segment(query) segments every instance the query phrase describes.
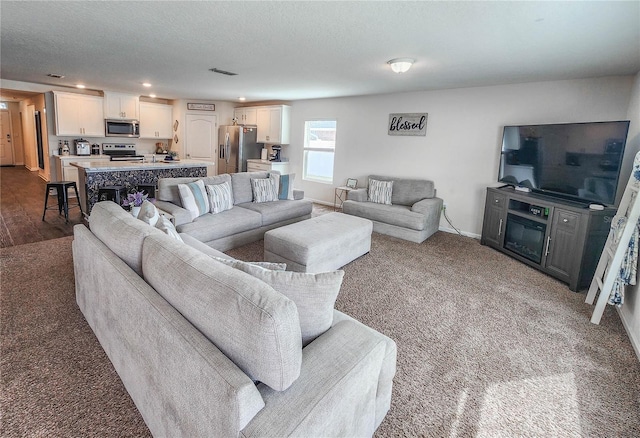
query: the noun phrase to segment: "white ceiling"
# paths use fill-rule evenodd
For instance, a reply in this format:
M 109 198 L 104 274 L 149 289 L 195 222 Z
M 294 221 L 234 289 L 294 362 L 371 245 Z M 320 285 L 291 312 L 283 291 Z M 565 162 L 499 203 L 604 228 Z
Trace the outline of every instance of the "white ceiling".
M 147 1 L 16 2 L 4 0 L 0 1 L 0 75 L 2 79 L 67 86 L 82 82 L 90 89 L 129 92 L 144 95 L 154 92 L 159 98 L 237 101 L 238 96 L 245 96 L 249 102 L 361 95 L 632 74 L 640 71 L 640 1 L 567 2 L 364 2 L 304 1 L 300 2 L 244 1 L 167 2 Z M 385 61 L 398 57 L 416 58 L 413 68 L 405 74 L 392 73 Z M 208 71 L 214 67 L 239 74 L 235 76 L 225 76 Z M 65 75 L 65 79 L 49 79 L 48 72 Z M 149 81 L 154 87 L 145 90 L 140 83 Z

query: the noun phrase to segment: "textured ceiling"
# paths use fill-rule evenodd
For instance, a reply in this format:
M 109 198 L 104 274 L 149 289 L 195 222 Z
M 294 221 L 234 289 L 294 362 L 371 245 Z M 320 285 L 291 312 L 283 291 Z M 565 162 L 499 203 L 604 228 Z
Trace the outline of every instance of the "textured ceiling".
M 90 89 L 120 91 L 140 94 L 155 93 L 158 97 L 236 101 L 240 95 L 250 101 L 285 100 L 375 94 L 630 74 L 640 72 L 640 2 L 340 2 L 326 1 L 304 2 L 168 2 L 146 1 L 18 2 L 0 1 L 0 75 L 2 79 L 67 86 L 82 82 Z M 405 74 L 393 74 L 385 61 L 398 57 L 416 58 L 413 68 Z M 225 76 L 208 71 L 213 67 L 237 73 L 237 76 Z M 65 74 L 63 79 L 48 78 L 47 73 Z M 140 85 L 146 80 L 154 85 L 149 91 Z

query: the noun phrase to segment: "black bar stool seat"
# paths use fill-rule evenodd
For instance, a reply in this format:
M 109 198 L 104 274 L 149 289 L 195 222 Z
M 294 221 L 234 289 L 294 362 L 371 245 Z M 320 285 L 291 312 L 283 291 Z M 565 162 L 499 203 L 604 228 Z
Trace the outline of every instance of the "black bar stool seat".
M 51 189 L 56 189 L 58 204 L 58 210 L 60 215 L 64 210 L 65 220 L 68 224 L 68 214 L 69 208 L 75 208 L 75 205 L 69 207 L 69 198 L 68 189 L 73 187 L 77 201 L 77 206 L 80 210 L 81 213 L 83 213 L 78 192 L 76 183 L 73 181 L 57 181 L 55 182 L 46 183 L 46 190 L 44 207 L 42 219 L 43 222 L 45 218 L 46 210 L 56 208 L 54 207 L 48 207 L 48 201 L 51 193 Z

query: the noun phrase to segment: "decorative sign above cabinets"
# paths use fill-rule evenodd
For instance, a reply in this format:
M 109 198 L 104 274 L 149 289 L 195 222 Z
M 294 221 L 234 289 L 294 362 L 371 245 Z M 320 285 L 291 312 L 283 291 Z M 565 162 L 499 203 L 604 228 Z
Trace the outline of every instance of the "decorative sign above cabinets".
M 190 110 L 196 110 L 211 111 L 215 111 L 215 104 L 194 103 L 187 103 L 187 109 Z
M 428 113 L 394 113 L 389 114 L 388 135 L 401 136 L 426 136 L 426 129 Z

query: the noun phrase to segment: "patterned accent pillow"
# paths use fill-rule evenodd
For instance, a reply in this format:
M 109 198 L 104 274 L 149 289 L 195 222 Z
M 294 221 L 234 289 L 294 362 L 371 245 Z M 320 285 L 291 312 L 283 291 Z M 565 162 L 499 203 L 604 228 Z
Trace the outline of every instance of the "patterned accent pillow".
M 280 176 L 279 185 L 278 200 L 294 200 L 293 193 L 293 183 L 295 178 L 295 174 L 289 174 Z
M 162 231 L 166 234 L 175 239 L 183 243 L 183 240 L 175 228 L 172 222 L 164 215 L 160 215 L 155 227 Z
M 369 179 L 368 198 L 370 202 L 391 205 L 393 181 L 382 181 L 371 179 Z
M 272 178 L 258 179 L 251 178 L 251 181 L 253 193 L 253 202 L 258 203 L 276 201 L 278 200 L 278 196 L 276 186 L 274 181 Z
M 213 185 L 206 185 L 206 189 L 210 206 L 210 212 L 215 214 L 233 208 L 233 203 L 232 188 L 230 182 L 226 181 L 224 183 Z
M 178 184 L 178 188 L 183 208 L 187 209 L 190 212 L 192 220 L 200 216 L 209 212 L 209 203 L 204 183 L 201 179 L 194 182 L 186 184 Z

